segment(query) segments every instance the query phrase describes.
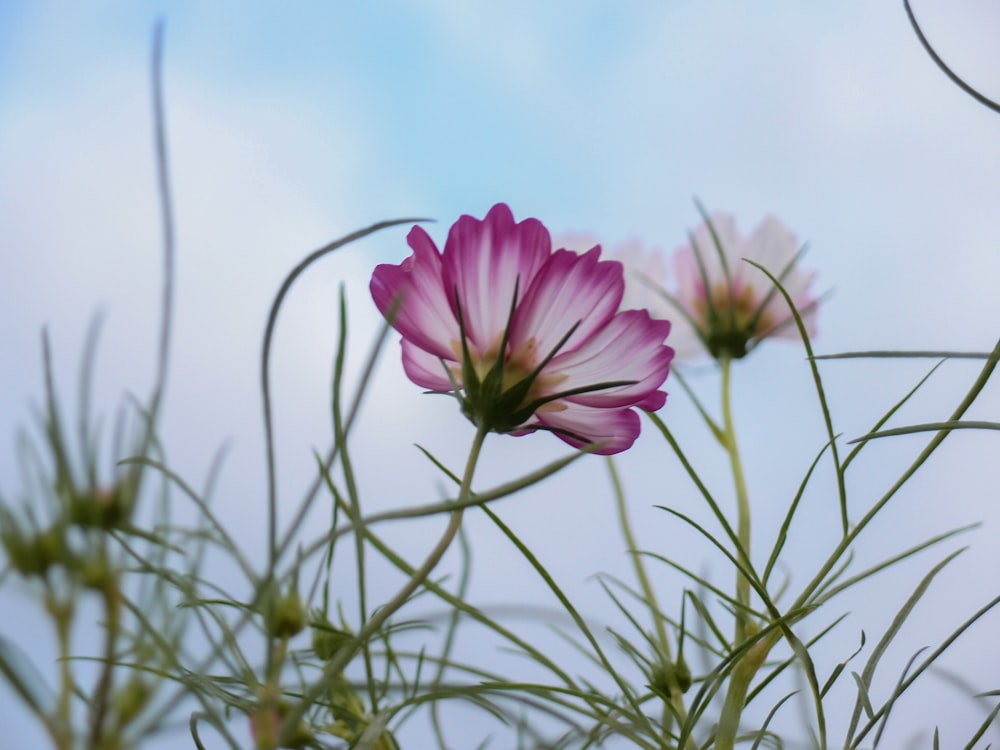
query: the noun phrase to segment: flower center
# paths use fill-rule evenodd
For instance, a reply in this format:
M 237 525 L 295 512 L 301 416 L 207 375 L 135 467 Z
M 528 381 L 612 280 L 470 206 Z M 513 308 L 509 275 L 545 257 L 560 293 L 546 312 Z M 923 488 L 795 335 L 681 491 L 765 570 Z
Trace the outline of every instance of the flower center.
M 742 358 L 747 352 L 749 343 L 760 332 L 767 332 L 773 325 L 772 316 L 763 310 L 752 286 L 732 287 L 723 280 L 712 285 L 710 298 L 703 290 L 694 300 L 695 316 L 701 321 L 710 353 L 715 357 L 726 354 L 734 358 Z
M 462 381 L 464 389 L 463 412 L 475 423 L 485 423 L 498 432 L 514 431 L 529 419 L 536 410 L 558 411 L 566 408 L 556 400 L 545 401 L 545 397 L 551 397 L 568 376 L 561 373 L 547 373 L 538 369 L 545 364 L 545 358 L 540 354 L 538 341 L 533 337 L 512 349 L 508 344 L 506 354 L 501 354 L 500 349 L 505 343 L 505 337 L 500 337 L 481 353 L 466 344 L 467 361 L 451 368 L 457 380 Z M 463 347 L 461 342 L 454 340 L 449 343 L 461 362 Z

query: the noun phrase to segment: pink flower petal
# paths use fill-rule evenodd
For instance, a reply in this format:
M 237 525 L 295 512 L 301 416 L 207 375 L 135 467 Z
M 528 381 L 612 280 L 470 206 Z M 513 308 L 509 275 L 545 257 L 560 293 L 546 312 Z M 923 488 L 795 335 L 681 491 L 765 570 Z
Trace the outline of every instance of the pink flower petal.
M 581 256 L 566 250 L 556 251 L 537 275 L 515 315 L 511 336 L 511 345 L 515 350 L 524 345 L 532 345 L 538 353 L 539 360 L 550 354 L 574 325 L 580 324 L 560 351 L 567 352 L 581 345 L 607 324 L 619 307 L 624 291 L 624 278 L 621 264 L 615 261 L 600 261 L 600 248 L 595 248 Z
M 696 248 L 708 272 L 708 278 L 721 281 L 725 278 L 718 244 L 721 244 L 721 250 L 731 274 L 735 278 L 741 273 L 739 260 L 743 255 L 742 248 L 744 240 L 738 228 L 735 216 L 729 213 L 715 212 L 709 215 L 710 227 L 703 221 L 691 234 L 692 249 Z M 716 236 L 720 242 L 716 244 Z
M 612 455 L 630 448 L 640 433 L 640 420 L 638 415 L 633 409 L 611 409 L 590 407 L 579 404 L 565 403 L 565 408 L 561 410 L 543 411 L 536 413 L 534 421 L 544 426 L 563 430 L 586 439 L 582 440 L 558 432 L 554 433 L 563 440 L 574 447 L 582 448 L 597 444 L 601 445 L 593 451 L 599 455 Z
M 433 391 L 451 391 L 453 387 L 451 380 L 447 377 L 446 367 L 450 368 L 457 382 L 461 386 L 461 379 L 460 366 L 454 360 L 442 358 L 427 352 L 406 338 L 401 341 L 403 354 L 402 356 L 404 369 L 408 377 L 416 384 Z
M 776 217 L 768 215 L 755 229 L 745 244 L 747 258 L 761 265 L 777 278 L 788 293 L 803 317 L 810 335 L 816 335 L 815 301 L 809 290 L 815 276 L 815 272 L 803 270 L 797 263 L 789 269 L 789 264 L 793 262 L 801 248 L 795 235 Z M 775 290 L 766 308 L 766 315 L 773 323 L 772 331 L 760 331 L 760 337 L 771 336 L 782 338 L 798 339 L 800 334 L 791 319 L 791 313 L 782 295 Z M 747 274 L 756 273 L 759 278 L 754 279 L 754 286 L 758 288 L 761 300 L 770 294 L 774 284 L 760 270 L 750 267 Z
M 388 318 L 395 304 L 399 306 L 392 324 L 401 334 L 421 348 L 439 357 L 453 357 L 452 343 L 460 340 L 459 327 L 443 285 L 441 258 L 432 240 L 421 227 L 413 227 L 408 236 L 408 242 L 415 253 L 398 265 L 382 264 L 375 268 L 370 285 L 371 294 L 380 312 Z
M 672 327 L 669 321 L 652 319 L 646 310 L 628 310 L 617 314 L 607 325 L 574 351 L 557 356 L 543 372 L 547 375 L 556 374 L 566 377 L 558 383 L 558 392 L 616 381 L 636 381 L 632 384 L 569 396 L 566 400 L 593 407 L 624 407 L 634 405 L 647 410 L 655 410 L 663 405 L 666 394 L 658 390 L 667 376 L 674 353 L 672 347 L 661 345 Z
M 551 252 L 551 240 L 548 232 L 539 221 L 530 218 L 516 224 L 510 209 L 504 204 L 496 204 L 481 221 L 467 215 L 460 217 L 450 230 L 443 256 L 443 282 L 449 296 L 449 303 L 454 307 L 454 294 L 457 289 L 467 337 L 479 354 L 486 355 L 498 344 L 507 325 L 515 289 L 521 299 Z
M 778 219 L 772 215 L 768 215 L 758 224 L 744 244 L 744 257 L 759 263 L 777 275 L 792 261 L 800 248 L 794 234 Z

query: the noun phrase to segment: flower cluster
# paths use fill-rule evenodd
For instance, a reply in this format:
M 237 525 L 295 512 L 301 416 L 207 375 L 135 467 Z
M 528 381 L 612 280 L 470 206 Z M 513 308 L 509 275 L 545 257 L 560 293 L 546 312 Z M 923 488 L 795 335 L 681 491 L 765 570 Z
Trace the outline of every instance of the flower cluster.
M 619 310 L 625 286 L 622 264 L 601 259 L 599 246 L 580 254 L 564 249 L 554 250 L 548 230 L 535 218 L 516 222 L 508 206 L 499 203 L 481 220 L 463 215 L 451 228 L 442 253 L 422 227 L 413 227 L 407 238 L 413 254 L 399 265 L 381 264 L 375 269 L 370 286 L 377 307 L 402 335 L 403 362 L 408 378 L 428 390 L 458 395 L 465 415 L 482 430 L 518 434 L 547 429 L 571 445 L 610 455 L 629 448 L 639 434 L 639 418 L 633 407 L 654 411 L 663 405 L 667 394 L 660 389 L 668 373 L 674 350 L 664 344 L 671 323 L 651 317 L 647 310 Z

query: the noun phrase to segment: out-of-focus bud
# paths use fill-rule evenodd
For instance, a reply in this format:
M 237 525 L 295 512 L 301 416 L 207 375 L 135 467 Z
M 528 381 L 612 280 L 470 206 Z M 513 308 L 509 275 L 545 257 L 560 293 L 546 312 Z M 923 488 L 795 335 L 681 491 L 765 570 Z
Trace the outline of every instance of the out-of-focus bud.
M 36 534 L 28 533 L 18 524 L 10 514 L 4 513 L 0 530 L 0 541 L 12 568 L 24 577 L 38 576 L 43 578 L 53 565 L 68 562 L 72 556 L 66 544 L 65 527 L 60 524 L 55 524 L 47 529 Z
M 101 488 L 91 491 L 74 492 L 70 500 L 69 513 L 72 522 L 82 527 L 110 529 L 120 526 L 131 518 L 134 501 L 131 491 L 123 485 L 117 485 L 111 488 Z
M 124 726 L 133 720 L 146 705 L 150 696 L 150 689 L 146 682 L 139 677 L 133 677 L 114 695 L 114 706 L 117 713 L 119 725 Z
M 353 635 L 348 631 L 335 627 L 318 613 L 314 613 L 313 618 L 310 623 L 313 650 L 319 659 L 326 661 L 331 660 L 341 647 L 353 639 Z
M 106 555 L 100 551 L 95 551 L 81 563 L 79 570 L 80 580 L 85 587 L 98 591 L 104 591 L 108 588 L 112 578 L 111 571 Z
M 292 638 L 303 630 L 307 623 L 307 614 L 297 590 L 297 586 L 294 581 L 287 593 L 277 596 L 272 607 L 266 610 L 267 616 L 268 634 L 271 638 L 286 640 Z

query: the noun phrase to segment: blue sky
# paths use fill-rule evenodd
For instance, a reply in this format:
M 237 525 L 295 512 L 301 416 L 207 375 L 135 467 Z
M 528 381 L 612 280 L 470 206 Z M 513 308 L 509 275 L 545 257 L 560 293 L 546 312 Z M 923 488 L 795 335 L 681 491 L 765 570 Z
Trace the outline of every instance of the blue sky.
M 585 230 L 615 243 L 633 236 L 669 252 L 698 218 L 691 198 L 736 214 L 748 232 L 766 212 L 776 213 L 806 242 L 820 289 L 834 291 L 820 313 L 820 351 L 878 348 L 991 349 L 997 335 L 1000 250 L 1000 120 L 953 87 L 919 49 L 900 3 L 700 2 L 455 3 L 447 2 L 299 3 L 268 8 L 240 3 L 8 2 L 0 5 L 0 481 L 5 493 L 19 484 L 10 446 L 40 396 L 39 331 L 49 325 L 64 391 L 71 395 L 82 338 L 94 310 L 106 311 L 97 382 L 101 405 L 112 409 L 124 388 L 144 395 L 151 380 L 159 259 L 149 111 L 148 59 L 152 24 L 166 19 L 165 81 L 178 236 L 178 316 L 164 436 L 173 466 L 192 479 L 203 477 L 217 445 L 234 441 L 218 502 L 251 539 L 260 538 L 262 457 L 256 359 L 266 310 L 283 274 L 312 248 L 375 220 L 407 216 L 432 216 L 439 240 L 459 213 L 481 216 L 497 200 L 556 231 Z M 378 236 L 321 265 L 297 289 L 280 325 L 276 360 L 282 487 L 293 498 L 315 447 L 328 441 L 327 397 L 338 282 L 347 286 L 359 351 L 376 322 L 365 288 L 373 264 L 406 256 L 403 229 Z M 392 345 L 357 437 L 373 509 L 433 499 L 438 491 L 433 472 L 411 446 L 418 441 L 457 463 L 469 433 L 461 418 L 404 380 Z M 737 398 L 754 497 L 771 498 L 794 486 L 823 439 L 800 349 L 776 342 L 739 367 Z M 1000 518 L 987 491 L 990 436 L 957 436 L 881 532 L 917 540 L 947 526 L 986 519 L 937 607 L 944 612 L 968 612 L 989 594 L 965 582 L 996 566 L 990 554 Z M 547 553 L 560 578 L 597 614 L 607 603 L 588 575 L 627 570 L 617 536 L 609 542 L 610 494 L 582 512 L 572 497 L 607 480 L 597 460 L 509 507 L 511 521 Z M 1000 99 L 999 10 L 986 0 L 936 4 L 914 0 L 915 8 L 944 56 L 986 92 Z M 827 367 L 839 430 L 858 435 L 926 368 L 914 363 L 838 363 Z M 694 496 L 673 468 L 653 477 L 648 466 L 663 466 L 663 448 L 650 437 L 623 459 L 646 547 L 674 546 L 674 528 L 649 507 L 662 502 L 693 508 Z M 484 483 L 561 453 L 556 441 L 536 437 L 488 443 Z M 974 373 L 971 366 L 950 364 L 909 416 L 911 422 L 944 417 Z M 664 413 L 710 469 L 719 463 L 676 384 Z M 858 471 L 859 503 L 883 487 L 914 446 L 901 440 Z M 499 602 L 532 590 L 520 573 L 504 576 L 486 564 L 476 577 L 486 599 Z M 484 560 L 510 554 L 486 527 L 469 522 Z M 1000 658 L 993 642 L 979 638 L 982 674 L 996 674 Z M 575 532 L 564 546 L 552 545 L 544 531 L 570 518 Z M 880 614 L 872 599 L 852 603 L 858 629 Z M 945 633 L 945 619 L 914 635 L 914 649 Z M 977 415 L 995 420 L 1000 402 L 994 386 Z M 760 533 L 781 514 L 761 501 Z M 710 373 L 694 380 L 709 398 L 716 385 Z M 399 538 L 415 558 L 424 550 L 419 540 Z M 903 592 L 915 578 L 902 578 L 885 590 Z M 0 721 L 9 726 L 10 704 L 0 700 Z

